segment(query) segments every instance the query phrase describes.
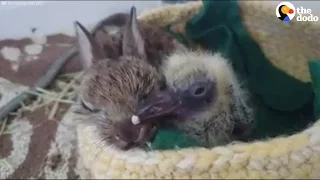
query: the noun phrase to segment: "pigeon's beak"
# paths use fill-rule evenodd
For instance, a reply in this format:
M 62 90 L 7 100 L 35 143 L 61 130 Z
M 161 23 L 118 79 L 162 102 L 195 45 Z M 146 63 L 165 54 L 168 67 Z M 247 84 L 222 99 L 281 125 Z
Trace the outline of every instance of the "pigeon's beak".
M 155 92 L 151 94 L 140 104 L 137 112 L 137 116 L 138 116 L 140 121 L 142 124 L 147 123 L 155 119 L 156 119 L 169 115 L 175 115 L 177 111 L 178 112 L 181 107 L 182 103 L 179 97 L 174 93 L 167 89 L 164 90 Z

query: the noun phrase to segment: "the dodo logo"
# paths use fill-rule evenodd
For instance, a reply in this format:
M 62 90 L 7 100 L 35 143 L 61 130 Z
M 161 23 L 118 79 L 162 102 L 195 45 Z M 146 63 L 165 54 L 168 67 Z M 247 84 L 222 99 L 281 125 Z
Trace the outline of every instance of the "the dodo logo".
M 282 2 L 277 6 L 276 10 L 276 14 L 279 19 L 286 22 L 292 20 L 294 18 L 296 11 L 295 13 L 295 9 L 294 5 L 289 2 Z

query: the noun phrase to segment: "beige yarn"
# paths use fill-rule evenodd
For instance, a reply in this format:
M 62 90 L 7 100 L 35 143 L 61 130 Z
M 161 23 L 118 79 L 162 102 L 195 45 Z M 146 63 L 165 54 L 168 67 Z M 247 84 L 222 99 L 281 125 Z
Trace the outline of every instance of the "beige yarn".
M 97 136 L 95 127 L 78 125 L 79 153 L 86 167 L 91 173 L 92 178 L 110 178 L 114 179 L 123 178 L 164 178 L 168 179 L 215 178 L 247 178 L 280 179 L 293 178 L 297 179 L 320 178 L 320 120 L 306 130 L 291 136 L 287 136 L 249 143 L 242 143 L 236 142 L 226 146 L 211 149 L 199 148 L 189 148 L 177 150 L 146 152 L 136 149 L 125 152 L 116 151 L 111 147 L 105 146 Z M 239 1 L 241 16 L 247 29 L 263 50 L 272 63 L 284 71 L 302 81 L 310 81 L 307 62 L 310 57 L 320 59 L 320 32 L 320 27 L 318 23 L 304 23 L 300 22 L 284 23 L 278 20 L 275 14 L 276 6 L 263 1 Z M 202 2 L 198 1 L 184 4 L 171 5 L 142 12 L 139 18 L 142 22 L 158 26 L 178 23 L 179 25 L 198 12 L 202 6 Z

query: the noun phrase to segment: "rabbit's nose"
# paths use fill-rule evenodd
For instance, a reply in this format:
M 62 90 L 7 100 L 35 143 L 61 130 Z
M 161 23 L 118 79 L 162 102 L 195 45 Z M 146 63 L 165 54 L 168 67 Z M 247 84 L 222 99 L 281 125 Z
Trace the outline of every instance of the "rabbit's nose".
M 123 123 L 119 125 L 116 132 L 120 139 L 128 143 L 135 143 L 140 142 L 143 140 L 147 133 L 149 127 L 148 127 L 149 125 L 142 124 L 140 125 L 134 125 L 130 123 Z

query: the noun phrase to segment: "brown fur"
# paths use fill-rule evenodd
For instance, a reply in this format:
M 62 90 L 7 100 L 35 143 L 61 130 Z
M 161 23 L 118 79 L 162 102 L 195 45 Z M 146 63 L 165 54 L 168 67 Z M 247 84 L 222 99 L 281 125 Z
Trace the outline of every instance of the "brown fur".
M 153 68 L 144 62 L 132 57 L 121 57 L 116 61 L 120 62 L 103 60 L 93 65 L 91 70 L 86 72 L 85 78 L 82 83 L 81 93 L 85 101 L 95 105 L 98 109 L 107 109 L 109 117 L 117 121 L 131 117 L 126 114 L 135 113 L 136 107 L 139 100 L 154 90 L 157 90 L 157 74 Z
M 155 69 L 141 60 L 130 57 L 122 57 L 117 60 L 120 62 L 112 61 L 102 60 L 93 65 L 91 69 L 86 72 L 85 77 L 81 85 L 79 94 L 84 102 L 92 104 L 95 109 L 102 110 L 98 113 L 91 113 L 89 120 L 95 122 L 100 127 L 102 139 L 106 142 L 113 144 L 121 148 L 125 148 L 128 144 L 118 139 L 115 135 L 117 130 L 115 128 L 123 126 L 129 126 L 135 129 L 135 125 L 131 125 L 131 116 L 136 113 L 136 109 L 139 102 L 152 91 L 158 90 L 157 75 Z

